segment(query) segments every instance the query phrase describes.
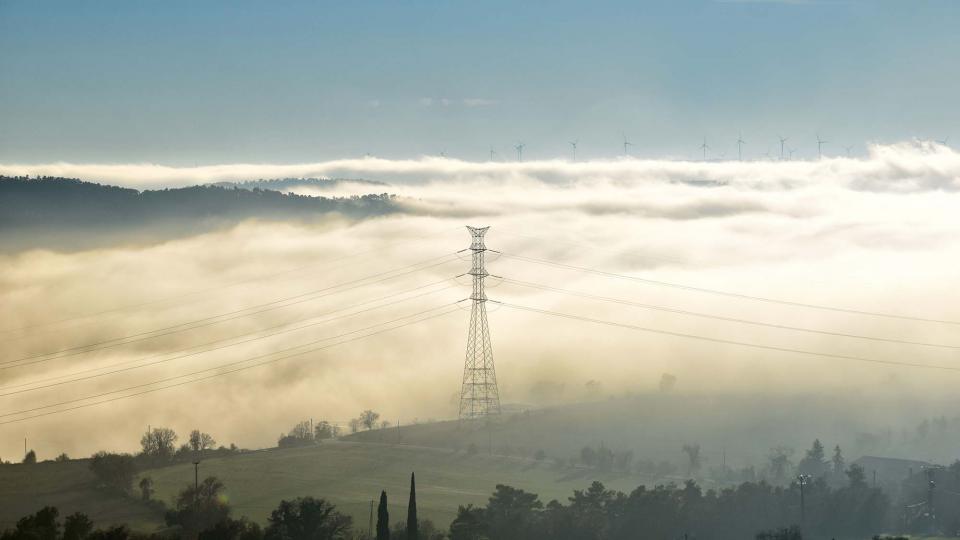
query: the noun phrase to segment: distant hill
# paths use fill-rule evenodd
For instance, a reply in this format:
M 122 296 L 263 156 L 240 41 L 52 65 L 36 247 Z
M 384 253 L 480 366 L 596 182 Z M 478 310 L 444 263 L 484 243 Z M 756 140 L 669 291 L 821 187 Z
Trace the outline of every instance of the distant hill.
M 328 214 L 336 214 L 355 219 L 387 214 L 398 211 L 393 197 L 386 194 L 345 197 L 310 197 L 251 187 L 193 186 L 184 188 L 142 191 L 66 178 L 50 177 L 36 179 L 0 176 L 0 249 L 25 249 L 33 247 L 72 249 L 102 245 L 111 242 L 149 238 L 166 238 L 205 231 L 251 218 L 274 219 L 309 219 Z
M 357 185 L 368 186 L 372 189 L 388 188 L 389 184 L 383 182 L 360 179 L 351 179 L 303 178 L 283 178 L 281 179 L 262 179 L 236 182 L 228 181 L 219 182 L 208 184 L 216 187 L 245 189 L 250 190 L 257 189 L 284 192 L 299 188 L 311 188 L 324 191 L 333 190 L 344 185 Z

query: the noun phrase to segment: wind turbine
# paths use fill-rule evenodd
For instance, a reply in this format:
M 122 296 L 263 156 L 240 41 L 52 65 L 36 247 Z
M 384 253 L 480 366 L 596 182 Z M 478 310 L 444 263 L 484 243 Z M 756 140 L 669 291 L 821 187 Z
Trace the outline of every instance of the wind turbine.
M 491 146 L 489 150 L 489 159 L 490 161 L 494 161 L 494 156 L 495 158 L 496 153 L 493 147 Z
M 817 134 L 818 154 L 818 158 L 822 160 L 822 145 L 828 143 L 828 141 L 822 140 L 819 135 L 820 134 Z
M 630 142 L 629 142 L 624 133 L 623 135 L 623 140 L 624 156 L 628 155 L 628 146 L 632 146 L 634 144 Z
M 846 153 L 846 154 L 848 158 L 851 157 L 852 150 L 853 146 L 851 145 L 849 146 L 844 146 Z
M 518 161 L 522 161 L 522 153 L 523 149 L 526 145 L 522 142 L 515 146 L 516 151 L 517 149 Z
M 944 146 L 948 146 L 949 136 L 941 140 L 936 140 L 937 143 L 942 145 Z
M 571 145 L 572 149 L 572 160 L 576 162 L 576 153 L 578 141 L 572 141 L 568 143 Z
M 706 161 L 706 153 L 709 148 L 706 141 L 706 137 L 704 137 L 702 145 L 699 147 L 702 149 L 703 153 L 703 161 Z
M 795 151 L 796 153 L 796 149 L 792 149 L 788 148 L 789 158 L 791 160 L 793 159 L 793 155 Z
M 781 150 L 780 155 L 780 159 L 783 160 L 784 158 L 784 146 L 786 141 L 789 140 L 789 137 L 785 138 L 778 135 L 778 137 L 780 141 Z
M 738 160 L 742 162 L 742 145 L 746 143 L 742 138 L 742 131 L 738 136 L 737 142 L 738 150 Z

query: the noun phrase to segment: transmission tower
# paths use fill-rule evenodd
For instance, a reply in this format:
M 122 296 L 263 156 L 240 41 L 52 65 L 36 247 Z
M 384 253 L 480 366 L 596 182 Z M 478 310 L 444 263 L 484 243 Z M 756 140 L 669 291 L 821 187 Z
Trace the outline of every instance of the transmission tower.
M 484 279 L 488 275 L 484 263 L 484 255 L 487 250 L 484 243 L 484 236 L 490 227 L 467 227 L 471 237 L 472 264 L 469 274 L 474 278 L 471 297 L 472 304 L 468 334 L 462 386 L 460 396 L 459 419 L 469 419 L 499 414 L 501 410 L 486 310 L 486 297 L 484 287 Z

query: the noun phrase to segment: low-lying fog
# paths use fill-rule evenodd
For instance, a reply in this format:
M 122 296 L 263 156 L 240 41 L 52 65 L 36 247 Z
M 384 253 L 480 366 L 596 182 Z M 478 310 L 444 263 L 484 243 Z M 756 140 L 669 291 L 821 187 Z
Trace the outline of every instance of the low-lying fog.
M 960 304 L 957 300 L 960 214 L 960 154 L 938 144 L 908 143 L 872 147 L 868 158 L 794 162 L 711 163 L 627 160 L 596 162 L 473 163 L 433 158 L 405 161 L 371 159 L 291 166 L 241 165 L 179 169 L 146 165 L 0 165 L 0 174 L 59 175 L 110 184 L 144 187 L 301 176 L 359 178 L 390 183 L 373 191 L 400 194 L 404 213 L 354 222 L 332 216 L 310 223 L 248 221 L 229 228 L 159 243 L 64 253 L 37 250 L 0 254 L 0 423 L 0 458 L 19 460 L 24 436 L 43 460 L 64 451 L 79 457 L 104 448 L 132 450 L 146 426 L 169 426 L 184 434 L 195 426 L 243 447 L 269 446 L 299 418 L 345 421 L 370 407 L 392 422 L 455 418 L 469 306 L 454 303 L 468 296 L 468 262 L 466 225 L 488 225 L 489 265 L 488 296 L 507 303 L 668 332 L 672 335 L 567 319 L 490 303 L 488 316 L 503 403 L 533 406 L 657 392 L 665 372 L 677 377 L 671 393 L 756 400 L 749 414 L 741 405 L 727 421 L 740 426 L 788 416 L 781 408 L 816 399 L 823 417 L 798 414 L 802 425 L 785 422 L 755 435 L 758 449 L 792 441 L 797 432 L 840 436 L 852 424 L 862 432 L 911 429 L 924 417 L 956 414 L 960 379 Z M 276 358 L 270 352 L 306 344 L 309 349 L 364 335 L 347 333 L 417 314 L 439 316 L 385 332 L 222 376 L 208 376 Z M 588 272 L 584 268 L 757 297 L 910 317 L 914 319 L 825 310 L 634 281 Z M 698 340 L 680 334 L 842 356 L 826 357 Z M 671 410 L 678 424 L 701 415 L 702 400 L 691 398 L 691 410 Z M 735 322 L 730 318 L 872 338 L 866 339 Z M 143 392 L 149 393 L 55 414 L 40 415 Z M 576 268 L 546 265 L 515 256 L 559 262 Z M 363 184 L 343 184 L 351 195 Z

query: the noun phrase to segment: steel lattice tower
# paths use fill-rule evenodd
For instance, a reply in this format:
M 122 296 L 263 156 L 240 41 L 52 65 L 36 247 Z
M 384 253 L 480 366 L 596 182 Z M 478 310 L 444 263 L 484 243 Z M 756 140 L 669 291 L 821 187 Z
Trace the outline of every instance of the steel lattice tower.
M 473 276 L 473 285 L 471 297 L 472 304 L 468 334 L 463 379 L 460 397 L 459 416 L 462 420 L 500 414 L 501 410 L 486 310 L 486 297 L 484 287 L 484 279 L 488 274 L 484 264 L 486 248 L 484 242 L 484 236 L 490 227 L 471 227 L 467 227 L 472 239 L 470 249 L 472 253 L 472 263 L 469 275 Z

